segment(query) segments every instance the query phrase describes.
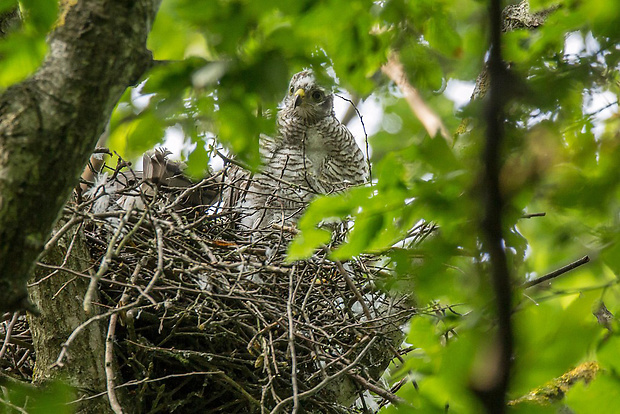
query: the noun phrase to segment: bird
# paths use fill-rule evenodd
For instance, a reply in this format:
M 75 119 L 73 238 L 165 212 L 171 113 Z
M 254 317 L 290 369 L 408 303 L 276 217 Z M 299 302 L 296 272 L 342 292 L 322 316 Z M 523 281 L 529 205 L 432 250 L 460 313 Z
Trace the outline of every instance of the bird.
M 338 193 L 352 187 L 366 183 L 369 176 L 369 168 L 364 155 L 351 132 L 336 118 L 333 106 L 334 96 L 331 90 L 319 84 L 313 71 L 307 69 L 292 75 L 287 92 L 280 105 L 276 119 L 276 133 L 273 138 L 262 133 L 259 138 L 259 151 L 263 165 L 255 175 L 241 168 L 232 168 L 225 184 L 224 196 L 226 204 L 235 208 L 240 214 L 239 226 L 243 229 L 251 230 L 264 229 L 275 225 L 294 226 L 308 204 L 316 195 Z
M 164 195 L 167 200 L 175 206 L 175 210 L 211 205 L 217 192 L 214 188 L 216 184 L 198 186 L 184 171 L 186 167 L 183 162 L 175 161 L 168 158 L 173 153 L 162 147 L 145 152 L 142 157 L 143 165 L 143 171 L 124 170 L 116 170 L 112 176 L 107 172 L 93 174 L 94 182 L 84 193 L 84 197 L 93 200 L 93 213 L 99 213 L 123 210 L 136 209 L 143 210 L 145 206 L 145 201 L 149 202 L 157 194 Z M 174 198 L 184 196 L 180 201 Z M 187 187 L 196 187 L 191 190 Z

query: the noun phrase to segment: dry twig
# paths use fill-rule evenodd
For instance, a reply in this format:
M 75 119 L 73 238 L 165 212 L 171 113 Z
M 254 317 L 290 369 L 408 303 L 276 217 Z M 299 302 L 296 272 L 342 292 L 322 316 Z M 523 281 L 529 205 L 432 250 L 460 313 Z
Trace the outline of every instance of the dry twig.
M 392 54 L 385 65 L 382 68 L 382 72 L 385 74 L 399 87 L 412 110 L 416 116 L 420 121 L 430 136 L 434 137 L 439 133 L 451 144 L 452 138 L 439 116 L 426 104 L 416 89 L 408 80 L 402 64 L 397 54 Z

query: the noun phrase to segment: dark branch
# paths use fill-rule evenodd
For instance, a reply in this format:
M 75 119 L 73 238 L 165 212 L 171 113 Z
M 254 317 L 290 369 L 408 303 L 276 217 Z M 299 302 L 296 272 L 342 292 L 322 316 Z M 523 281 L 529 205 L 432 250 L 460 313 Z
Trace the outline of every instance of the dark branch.
M 525 214 L 520 218 L 527 219 L 537 217 L 542 217 L 546 216 L 546 214 L 545 212 L 541 212 L 539 213 L 535 213 Z
M 503 228 L 503 214 L 504 202 L 501 192 L 499 178 L 501 166 L 501 147 L 504 135 L 504 108 L 507 98 L 507 69 L 501 53 L 501 38 L 502 24 L 500 0 L 491 0 L 489 9 L 490 29 L 489 81 L 490 86 L 485 109 L 486 131 L 486 143 L 483 162 L 484 166 L 483 176 L 484 190 L 484 216 L 482 226 L 484 241 L 484 247 L 490 258 L 490 269 L 495 299 L 497 315 L 497 338 L 493 345 L 497 351 L 490 354 L 498 356 L 489 362 L 489 368 L 473 379 L 472 387 L 489 413 L 505 413 L 506 394 L 510 374 L 512 349 L 513 343 L 511 321 L 511 284 L 504 247 Z
M 580 259 L 552 272 L 530 281 L 523 284 L 523 287 L 526 289 L 538 285 L 547 281 L 553 279 L 578 267 L 589 262 L 590 260 L 589 256 L 586 255 Z

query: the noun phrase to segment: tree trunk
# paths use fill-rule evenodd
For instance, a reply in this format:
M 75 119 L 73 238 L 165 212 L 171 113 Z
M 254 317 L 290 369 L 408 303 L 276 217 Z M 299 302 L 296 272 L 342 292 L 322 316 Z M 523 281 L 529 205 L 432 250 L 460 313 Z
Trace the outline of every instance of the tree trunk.
M 78 334 L 67 349 L 67 356 L 60 365 L 56 364 L 64 344 L 77 327 L 89 319 L 81 305 L 89 283 L 87 279 L 70 272 L 54 269 L 54 267 L 61 267 L 81 273 L 86 273 L 91 261 L 80 226 L 76 226 L 60 239 L 57 244 L 49 249 L 41 260 L 44 265 L 36 267 L 35 276 L 29 286 L 30 297 L 40 310 L 40 316 L 29 315 L 28 320 L 32 335 L 36 356 L 36 362 L 33 381 L 34 385 L 43 385 L 50 380 L 61 379 L 76 389 L 76 399 L 89 395 L 102 394 L 98 397 L 86 400 L 77 406 L 77 413 L 106 413 L 111 411 L 106 394 L 106 381 L 104 361 L 105 349 L 105 320 L 92 322 Z
M 41 67 L 32 77 L 7 89 L 0 97 L 0 310 L 28 309 L 26 282 L 32 274 L 33 263 L 42 250 L 44 243 L 103 130 L 113 108 L 127 86 L 136 82 L 150 66 L 152 58 L 145 46 L 160 0 L 85 0 L 74 2 L 67 2 L 55 29 L 49 36 L 49 53 Z

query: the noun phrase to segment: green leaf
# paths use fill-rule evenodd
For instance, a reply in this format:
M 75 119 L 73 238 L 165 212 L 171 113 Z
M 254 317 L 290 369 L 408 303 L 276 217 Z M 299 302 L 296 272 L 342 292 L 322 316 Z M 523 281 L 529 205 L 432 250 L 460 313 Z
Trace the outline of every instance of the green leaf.
M 58 0 L 20 0 L 21 5 L 27 26 L 33 27 L 35 31 L 44 35 L 48 32 L 56 20 L 58 13 Z
M 130 160 L 140 155 L 162 141 L 164 134 L 165 125 L 159 117 L 151 110 L 147 110 L 133 118 L 121 123 L 111 130 L 108 140 L 108 145 L 117 152 L 124 158 Z
M 287 261 L 291 262 L 309 257 L 313 254 L 316 248 L 329 242 L 331 235 L 331 231 L 320 229 L 305 229 L 303 232 L 296 236 L 289 246 L 287 254 Z
M 19 5 L 18 0 L 0 0 L 0 13 L 14 9 L 19 7 Z
M 209 167 L 210 154 L 206 150 L 204 142 L 197 137 L 193 137 L 193 141 L 197 143 L 196 147 L 189 155 L 187 163 L 187 168 L 183 171 L 194 179 L 199 180 L 205 177 L 207 171 Z
M 0 67 L 0 88 L 4 88 L 21 81 L 32 74 L 40 66 L 47 51 L 47 45 L 43 36 L 38 36 L 22 32 L 16 32 L 5 38 L 0 41 L 0 55 L 2 59 Z
M 617 335 L 613 335 L 606 340 L 597 352 L 597 357 L 599 362 L 603 368 L 607 370 L 616 374 L 620 374 L 620 356 L 618 351 L 620 348 L 620 337 Z
M 565 400 L 567 405 L 573 412 L 586 414 L 591 413 L 618 413 L 618 406 L 617 402 L 620 401 L 620 380 L 614 375 L 602 371 L 591 383 L 587 384 L 580 382 L 573 386 L 568 392 Z
M 528 306 L 523 310 L 515 314 L 515 333 L 518 339 L 515 351 L 515 367 L 514 392 L 518 395 L 522 395 L 552 379 L 558 377 L 586 357 L 601 328 L 592 314 L 592 304 L 596 301 L 598 293 L 592 292 L 588 294 L 575 295 L 564 299 L 564 305 L 558 301 L 548 301 Z
M 75 400 L 74 390 L 66 384 L 56 381 L 54 381 L 41 388 L 23 387 L 16 385 L 11 385 L 7 387 L 8 395 L 3 396 L 11 403 L 19 407 L 27 406 L 27 412 L 34 414 L 69 414 L 75 411 L 69 403 Z

